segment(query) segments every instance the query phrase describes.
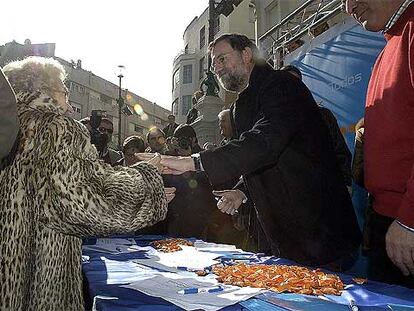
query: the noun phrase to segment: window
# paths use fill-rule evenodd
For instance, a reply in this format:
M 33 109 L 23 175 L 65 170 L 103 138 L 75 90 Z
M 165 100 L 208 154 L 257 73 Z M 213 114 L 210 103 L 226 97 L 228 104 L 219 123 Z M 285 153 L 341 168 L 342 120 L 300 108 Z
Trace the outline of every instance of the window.
M 130 133 L 134 132 L 139 134 L 143 134 L 143 128 L 138 125 L 134 123 L 129 123 L 129 131 Z
M 192 97 L 191 95 L 187 95 L 182 97 L 182 115 L 187 115 L 188 111 L 190 110 L 192 101 Z
M 220 30 L 220 15 L 216 18 L 213 31 L 213 35 L 215 36 Z
M 200 49 L 204 47 L 205 45 L 206 38 L 205 37 L 205 26 L 203 26 L 200 30 Z
M 89 94 L 91 99 L 100 100 L 100 94 L 96 92 L 92 91 L 91 90 Z
M 265 8 L 265 27 L 266 29 L 270 29 L 273 25 L 277 24 L 277 21 L 280 21 L 282 18 L 279 6 L 278 5 L 278 1 L 275 1 L 273 2 Z M 284 2 L 282 5 L 286 5 Z
M 172 105 L 172 109 L 173 115 L 178 115 L 178 99 L 179 98 L 175 99 Z
M 173 76 L 173 90 L 177 87 L 180 81 L 180 75 L 179 77 L 180 72 L 178 68 L 174 73 Z
M 202 57 L 199 62 L 199 78 L 200 80 L 203 79 L 204 75 L 204 67 L 205 57 Z
M 72 112 L 71 117 L 77 120 L 81 119 L 81 115 L 82 109 L 81 105 L 77 104 L 73 102 L 69 102 L 72 107 L 73 111 L 73 114 Z
M 111 97 L 108 96 L 104 94 L 100 93 L 100 101 L 107 104 L 111 104 L 112 102 L 112 101 Z
M 192 65 L 184 65 L 183 68 L 183 84 L 193 83 L 192 82 Z

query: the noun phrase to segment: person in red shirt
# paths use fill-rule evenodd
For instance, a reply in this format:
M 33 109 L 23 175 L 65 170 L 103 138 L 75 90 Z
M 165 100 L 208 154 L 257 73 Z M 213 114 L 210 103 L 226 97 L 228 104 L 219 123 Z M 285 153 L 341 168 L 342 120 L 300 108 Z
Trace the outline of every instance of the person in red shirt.
M 366 101 L 364 143 L 364 183 L 373 199 L 373 210 L 369 214 L 370 232 L 369 277 L 386 282 L 395 283 L 414 288 L 414 0 L 343 0 L 347 12 L 351 15 L 368 31 L 383 31 L 386 41 L 386 45 L 378 57 L 374 66 L 368 88 Z

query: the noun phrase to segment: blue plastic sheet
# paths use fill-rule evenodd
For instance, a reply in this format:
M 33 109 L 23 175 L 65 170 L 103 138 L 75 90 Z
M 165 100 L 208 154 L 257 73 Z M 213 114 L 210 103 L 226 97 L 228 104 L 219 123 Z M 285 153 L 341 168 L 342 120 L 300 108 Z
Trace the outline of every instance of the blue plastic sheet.
M 370 281 L 362 285 L 356 285 L 352 280 L 352 276 L 340 275 L 345 284 L 354 284 L 346 289 L 341 296 L 326 295 L 323 299 L 313 296 L 293 294 L 279 294 L 271 292 L 261 294 L 244 302 L 221 309 L 229 311 L 237 310 L 268 311 L 291 310 L 300 311 L 349 310 L 349 302 L 352 298 L 361 311 L 379 310 L 414 311 L 414 291 L 403 287 Z M 88 250 L 84 250 L 84 254 L 90 258 L 83 265 L 83 270 L 87 282 L 90 297 L 101 296 L 107 297 L 96 299 L 96 309 L 116 311 L 145 310 L 158 311 L 183 310 L 160 298 L 150 296 L 121 286 L 128 283 L 125 279 L 132 274 L 128 260 L 147 258 L 143 251 L 133 251 L 129 253 L 111 254 Z M 235 253 L 229 252 L 221 257 L 222 261 L 231 265 L 234 261 L 247 259 L 252 263 L 277 264 L 294 264 L 294 262 L 278 258 L 264 258 L 251 253 Z M 163 237 L 152 237 L 142 236 L 135 239 L 138 245 L 146 246 L 152 241 Z M 104 262 L 103 258 L 112 260 L 110 267 L 111 282 L 117 284 L 108 284 L 108 274 L 107 267 Z M 88 240 L 86 244 L 94 244 L 93 240 Z

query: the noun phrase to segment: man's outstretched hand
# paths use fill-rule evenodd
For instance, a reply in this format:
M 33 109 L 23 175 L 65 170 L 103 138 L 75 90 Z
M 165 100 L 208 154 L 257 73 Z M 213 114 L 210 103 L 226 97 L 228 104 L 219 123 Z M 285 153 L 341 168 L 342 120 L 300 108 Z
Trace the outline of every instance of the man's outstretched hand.
M 195 171 L 194 163 L 192 158 L 190 157 L 172 156 L 160 155 L 160 165 L 162 166 L 161 173 L 164 174 L 168 174 L 179 175 L 185 172 L 190 171 Z M 147 161 L 154 158 L 154 154 L 150 153 L 136 153 L 135 155 L 137 159 L 143 161 Z

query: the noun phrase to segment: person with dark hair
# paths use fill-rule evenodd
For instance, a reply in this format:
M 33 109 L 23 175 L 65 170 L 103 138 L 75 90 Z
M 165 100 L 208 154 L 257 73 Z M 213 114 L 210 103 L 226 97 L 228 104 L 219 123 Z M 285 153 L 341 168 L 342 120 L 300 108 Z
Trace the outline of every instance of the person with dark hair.
M 114 165 L 122 158 L 122 154 L 119 152 L 109 147 L 108 144 L 110 141 L 112 137 L 113 131 L 113 123 L 111 119 L 103 117 L 98 128 L 98 129 L 104 138 L 102 151 L 100 152 L 100 156 L 103 161 L 113 166 Z
M 172 155 L 188 156 L 189 155 L 199 152 L 203 149 L 199 146 L 196 133 L 192 126 L 187 124 L 182 124 L 177 127 L 171 140 L 168 146 L 168 149 L 165 154 Z
M 364 122 L 363 161 L 364 185 L 372 199 L 372 207 L 367 215 L 367 220 L 370 224 L 368 267 L 368 276 L 373 279 L 385 282 L 398 284 L 414 288 L 414 121 L 414 14 L 414 0 L 342 0 L 347 12 L 366 30 L 374 32 L 382 31 L 386 40 L 386 45 L 378 57 L 372 70 L 367 92 Z
M 139 136 L 129 136 L 124 140 L 122 150 L 124 157 L 118 161 L 117 161 L 115 165 L 130 166 L 136 163 L 136 160 L 135 153 L 140 153 L 145 152 L 145 143 L 143 139 Z
M 165 153 L 167 149 L 165 133 L 160 129 L 156 127 L 151 127 L 146 136 L 148 146 L 145 152 L 150 153 L 158 153 L 163 154 Z
M 175 130 L 178 126 L 178 125 L 175 121 L 175 116 L 171 114 L 169 115 L 168 116 L 168 122 L 169 122 L 167 126 L 165 127 L 164 127 L 163 131 L 165 135 L 165 139 L 166 138 L 173 136 Z
M 18 134 L 19 126 L 16 110 L 16 100 L 15 95 L 3 72 L 0 67 L 0 169 L 11 162 L 11 159 L 6 159 L 9 155 L 13 155 L 12 149 Z
M 340 129 L 338 125 L 337 120 L 333 113 L 327 108 L 320 105 L 318 105 L 320 113 L 328 128 L 331 138 L 337 162 L 340 167 L 346 185 L 349 192 L 351 194 L 352 178 L 351 167 L 352 159 L 352 155 L 348 147 Z M 288 65 L 280 69 L 287 71 L 302 81 L 302 75 L 300 69 L 293 65 Z
M 337 164 L 329 132 L 322 118 L 312 95 L 302 82 L 286 71 L 273 69 L 257 57 L 258 48 L 245 36 L 237 34 L 225 34 L 214 40 L 209 47 L 212 60 L 211 68 L 223 87 L 227 90 L 239 93 L 239 98 L 231 108 L 234 121 L 235 138 L 223 146 L 186 157 L 161 156 L 161 163 L 164 167 L 164 172 L 181 173 L 187 171 L 204 171 L 212 184 L 218 184 L 242 176 L 242 183 L 248 192 L 244 194 L 238 184 L 235 189 L 216 193 L 220 198 L 217 206 L 223 213 L 234 214 L 244 202 L 251 201 L 250 218 L 258 224 L 257 228 L 264 233 L 262 238 L 252 231 L 249 236 L 257 236 L 251 243 L 256 245 L 255 250 L 294 260 L 301 264 L 324 267 L 338 271 L 343 271 L 350 267 L 357 257 L 361 236 L 354 210 L 340 170 Z M 146 154 L 139 154 L 142 159 L 146 159 Z M 249 229 L 257 227 L 250 225 Z
M 99 141 L 95 142 L 92 138 L 92 142 L 97 149 L 99 154 L 99 158 L 103 160 L 104 162 L 112 166 L 119 165 L 117 164 L 122 158 L 122 154 L 119 152 L 109 147 L 108 144 L 110 142 L 113 132 L 113 122 L 109 118 L 103 117 L 101 120 L 99 125 L 97 129 L 99 136 Z M 94 136 L 93 130 L 91 126 L 91 117 L 86 117 L 78 121 L 86 126 L 92 137 Z

